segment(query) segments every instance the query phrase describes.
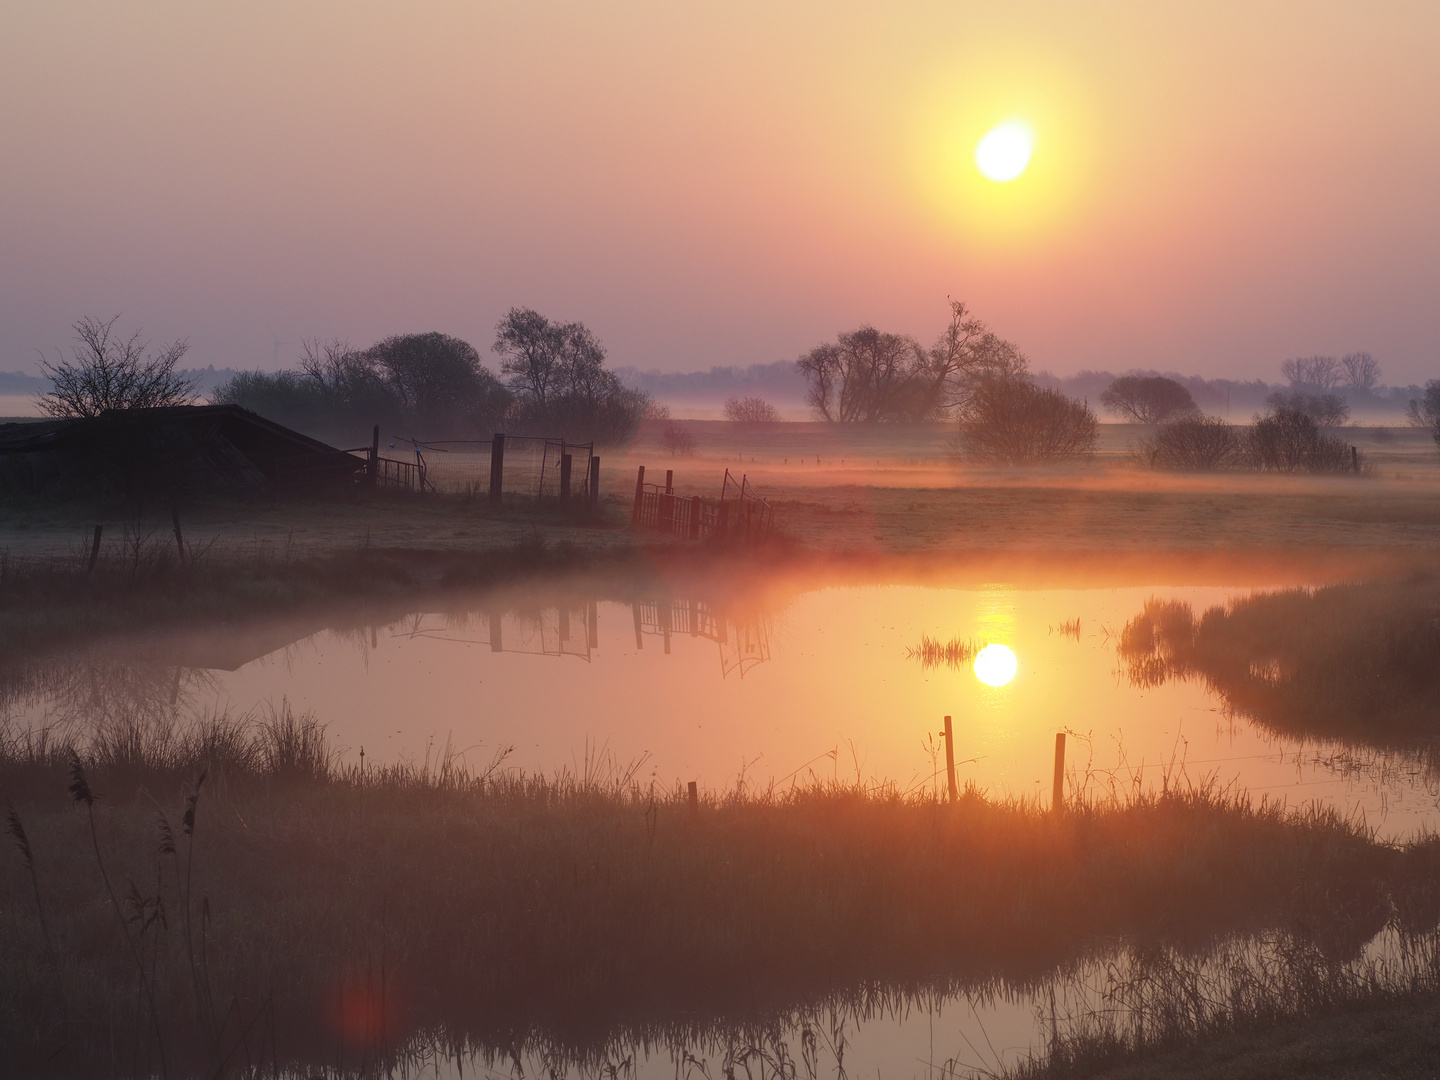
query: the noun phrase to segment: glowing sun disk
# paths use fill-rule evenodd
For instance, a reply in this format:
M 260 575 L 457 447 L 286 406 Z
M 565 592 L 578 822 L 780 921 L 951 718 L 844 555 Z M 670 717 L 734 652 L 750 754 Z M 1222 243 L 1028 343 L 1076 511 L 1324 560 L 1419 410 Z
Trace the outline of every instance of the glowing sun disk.
M 1033 136 L 1027 126 L 1017 121 L 1008 121 L 998 125 L 985 134 L 976 145 L 974 157 L 977 168 L 988 179 L 997 183 L 1007 183 L 1016 179 L 1026 171 L 1032 157 L 1034 146 Z
M 979 651 L 975 658 L 973 666 L 976 677 L 983 683 L 992 687 L 1000 687 L 1009 683 L 1016 675 L 1018 668 L 1018 661 L 1012 649 L 1003 644 L 993 643 L 987 645 Z

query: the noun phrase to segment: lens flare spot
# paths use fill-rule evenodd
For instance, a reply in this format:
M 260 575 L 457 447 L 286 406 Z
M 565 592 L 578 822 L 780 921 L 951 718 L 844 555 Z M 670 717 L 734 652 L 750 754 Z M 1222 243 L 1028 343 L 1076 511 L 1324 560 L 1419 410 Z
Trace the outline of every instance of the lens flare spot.
M 1018 671 L 1018 660 L 1012 649 L 1003 644 L 993 643 L 987 645 L 979 651 L 974 660 L 974 672 L 978 680 L 991 687 L 1001 687 L 1012 681 Z
M 1026 125 L 1017 121 L 1008 121 L 994 127 L 981 138 L 975 148 L 975 163 L 982 175 L 995 183 L 1007 183 L 1020 177 L 1028 168 L 1034 149 L 1033 135 Z

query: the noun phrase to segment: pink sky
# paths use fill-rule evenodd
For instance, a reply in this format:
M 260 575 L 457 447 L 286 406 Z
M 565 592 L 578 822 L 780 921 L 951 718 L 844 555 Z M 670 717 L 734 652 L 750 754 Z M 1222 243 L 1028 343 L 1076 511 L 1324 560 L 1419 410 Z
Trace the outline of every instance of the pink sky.
M 1285 356 L 1371 350 L 1393 383 L 1440 375 L 1440 4 L 1414 3 L 834 3 L 81 3 L 21 1 L 0 8 L 0 370 L 33 370 L 36 350 L 66 345 L 76 317 L 117 314 L 155 339 L 188 336 L 198 365 L 273 367 L 272 337 L 340 336 L 360 345 L 394 332 L 442 329 L 488 349 L 497 317 L 513 304 L 588 323 L 608 345 L 613 363 L 673 371 L 785 359 L 861 321 L 931 339 L 943 323 L 946 294 L 962 297 L 1042 368 L 1149 366 L 1274 380 Z M 1000 193 L 965 171 L 975 136 L 1011 115 L 1037 125 L 1033 173 Z

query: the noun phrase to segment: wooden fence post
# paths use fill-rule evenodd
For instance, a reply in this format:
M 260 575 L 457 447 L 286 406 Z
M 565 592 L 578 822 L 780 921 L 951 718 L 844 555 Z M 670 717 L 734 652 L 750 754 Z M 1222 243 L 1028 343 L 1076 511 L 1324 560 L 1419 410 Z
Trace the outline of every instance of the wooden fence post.
M 599 508 L 600 458 L 592 454 L 590 461 L 589 481 L 587 489 L 587 515 L 592 516 L 597 515 Z
M 698 789 L 696 781 L 690 781 L 688 785 L 688 803 L 690 812 L 693 817 L 698 815 Z
M 503 613 L 498 609 L 491 609 L 486 616 L 489 626 L 490 646 L 493 653 L 503 652 L 503 644 L 502 623 Z
M 564 452 L 560 459 L 560 480 L 559 499 L 562 507 L 568 507 L 571 493 L 572 455 Z
M 951 715 L 945 715 L 944 723 L 945 752 L 949 801 L 955 802 L 958 796 L 956 780 L 952 720 Z
M 368 484 L 372 487 L 377 485 L 380 432 L 379 424 L 373 426 L 372 433 L 372 440 L 369 457 L 368 468 Z
M 1052 802 L 1052 811 L 1057 814 L 1064 813 L 1064 764 L 1066 736 L 1064 732 L 1056 733 Z
M 594 649 L 598 647 L 598 603 L 594 599 L 587 602 L 587 648 Z
M 672 469 L 666 471 L 665 490 L 665 495 L 673 495 L 673 469 Z
M 172 508 L 172 522 L 179 560 L 182 564 L 185 560 L 185 552 L 179 516 L 177 508 Z
M 632 602 L 632 609 L 636 647 L 638 651 L 643 649 L 642 622 L 639 602 Z
M 503 487 L 503 468 L 505 437 L 503 433 L 494 433 L 492 441 L 492 445 L 489 496 L 489 503 L 496 505 L 500 504 Z
M 101 524 L 96 524 L 94 530 L 91 550 L 86 574 L 93 573 L 97 562 L 100 550 L 103 527 Z
M 644 487 L 645 465 L 638 466 L 634 502 L 632 510 L 632 524 L 640 524 L 643 505 Z

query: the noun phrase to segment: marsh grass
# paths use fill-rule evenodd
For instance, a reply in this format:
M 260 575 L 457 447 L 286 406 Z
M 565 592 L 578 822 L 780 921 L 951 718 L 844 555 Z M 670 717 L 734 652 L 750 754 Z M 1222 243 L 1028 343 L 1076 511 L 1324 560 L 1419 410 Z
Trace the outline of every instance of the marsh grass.
M 1440 842 L 1383 845 L 1359 825 L 1322 809 L 1290 810 L 1204 785 L 1173 784 L 1161 794 L 1083 796 L 1059 818 L 1028 801 L 994 801 L 969 788 L 955 805 L 885 784 L 824 782 L 706 793 L 692 815 L 684 791 L 642 786 L 634 770 L 595 754 L 577 769 L 545 777 L 503 767 L 503 754 L 476 764 L 449 748 L 420 761 L 378 766 L 340 759 L 318 722 L 284 708 L 257 718 L 212 717 L 183 730 L 99 730 L 84 744 L 8 729 L 0 743 L 0 793 L 11 799 L 28 846 L 2 853 L 0 934 L 0 1042 L 12 1050 L 0 1071 L 22 1076 L 48 1061 L 56 1074 L 227 1073 L 243 1062 L 352 1071 L 381 1066 L 421 1038 L 468 1051 L 531 1047 L 578 1062 L 632 1038 L 682 1041 L 723 1025 L 758 1025 L 835 1000 L 1028 988 L 1126 943 L 1192 955 L 1231 935 L 1285 930 L 1336 962 L 1352 961 L 1384 926 L 1422 935 L 1436 924 Z
M 918 645 L 906 649 L 906 658 L 918 660 L 922 668 L 927 670 L 936 667 L 943 666 L 958 670 L 973 660 L 979 648 L 972 640 L 956 637 L 944 642 L 924 634 Z

